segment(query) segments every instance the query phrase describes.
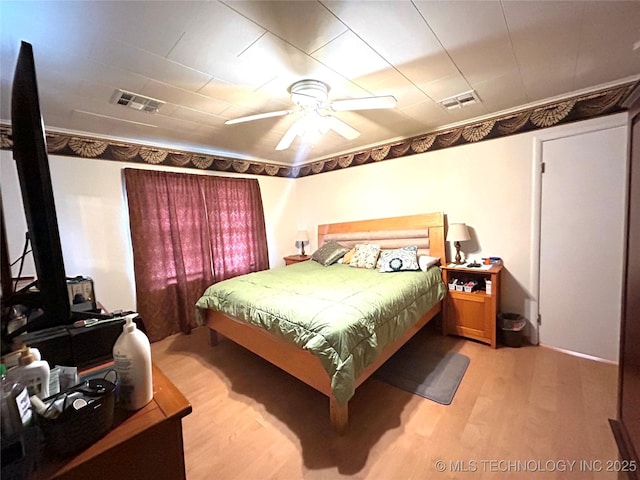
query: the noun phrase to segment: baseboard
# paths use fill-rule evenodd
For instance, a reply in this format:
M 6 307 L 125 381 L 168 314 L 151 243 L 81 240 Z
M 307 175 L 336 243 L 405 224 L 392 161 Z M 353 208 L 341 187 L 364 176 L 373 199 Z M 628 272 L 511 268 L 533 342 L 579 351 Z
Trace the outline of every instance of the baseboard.
M 592 360 L 617 366 L 619 363 L 615 361 L 577 352 L 570 350 L 552 346 L 540 343 L 539 346 L 560 352 L 586 359 Z

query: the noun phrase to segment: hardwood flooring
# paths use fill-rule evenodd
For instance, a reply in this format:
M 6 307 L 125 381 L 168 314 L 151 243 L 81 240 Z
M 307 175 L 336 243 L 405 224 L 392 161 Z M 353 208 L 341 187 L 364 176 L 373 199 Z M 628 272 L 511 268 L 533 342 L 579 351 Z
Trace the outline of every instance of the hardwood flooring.
M 153 360 L 193 404 L 193 413 L 183 420 L 187 478 L 191 480 L 218 479 L 330 479 L 348 477 L 360 479 L 439 479 L 546 478 L 606 479 L 623 478 L 614 472 L 606 472 L 608 466 L 615 470 L 618 452 L 607 420 L 616 416 L 617 367 L 541 347 L 500 348 L 496 350 L 472 341 L 439 335 L 431 325 L 417 335 L 426 348 L 457 351 L 472 359 L 451 405 L 443 406 L 403 391 L 372 378 L 363 383 L 349 405 L 350 424 L 344 437 L 335 436 L 329 425 L 328 398 L 226 339 L 215 348 L 208 345 L 208 329 L 198 328 L 190 335 L 176 335 L 152 344 Z

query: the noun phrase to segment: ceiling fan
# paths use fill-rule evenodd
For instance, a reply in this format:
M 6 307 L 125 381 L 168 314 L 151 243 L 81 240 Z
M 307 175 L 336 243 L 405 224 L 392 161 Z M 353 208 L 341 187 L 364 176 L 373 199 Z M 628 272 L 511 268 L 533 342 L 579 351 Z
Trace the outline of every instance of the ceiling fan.
M 332 102 L 328 102 L 329 85 L 319 80 L 305 79 L 293 83 L 288 89 L 291 100 L 295 104 L 295 108 L 251 115 L 228 120 L 224 123 L 229 125 L 267 118 L 282 116 L 299 113 L 303 114 L 285 133 L 275 149 L 282 150 L 289 148 L 296 136 L 305 136 L 310 134 L 323 135 L 331 129 L 348 140 L 356 139 L 360 134 L 356 129 L 334 116 L 333 112 L 344 111 L 394 108 L 396 104 L 396 99 L 390 95 L 337 100 Z

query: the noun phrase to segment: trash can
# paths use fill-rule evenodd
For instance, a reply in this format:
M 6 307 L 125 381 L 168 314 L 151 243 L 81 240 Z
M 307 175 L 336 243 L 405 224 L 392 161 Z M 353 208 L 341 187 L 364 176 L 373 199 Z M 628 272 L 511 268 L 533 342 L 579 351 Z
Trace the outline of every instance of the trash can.
M 526 325 L 526 319 L 519 314 L 515 313 L 502 313 L 498 315 L 498 324 L 500 328 L 502 343 L 506 346 L 518 348 L 522 345 L 522 338 L 523 330 Z

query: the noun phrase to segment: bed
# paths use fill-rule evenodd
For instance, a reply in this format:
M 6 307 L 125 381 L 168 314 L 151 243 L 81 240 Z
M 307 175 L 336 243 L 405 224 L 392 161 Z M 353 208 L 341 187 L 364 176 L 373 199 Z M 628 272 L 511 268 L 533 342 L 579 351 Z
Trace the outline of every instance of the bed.
M 253 352 L 329 397 L 330 421 L 335 431 L 342 434 L 348 423 L 348 402 L 357 387 L 365 380 L 417 332 L 440 312 L 445 289 L 437 265 L 417 271 L 381 273 L 376 269 L 364 269 L 336 263 L 326 266 L 311 260 L 242 276 L 212 285 L 197 303 L 200 321 L 210 328 L 211 345 L 217 345 L 219 333 Z M 318 225 L 318 247 L 333 241 L 350 248 L 358 244 L 378 244 L 384 250 L 417 244 L 419 255 L 427 255 L 445 265 L 444 228 L 444 214 L 437 213 Z M 374 307 L 371 312 L 363 313 L 365 304 Z

